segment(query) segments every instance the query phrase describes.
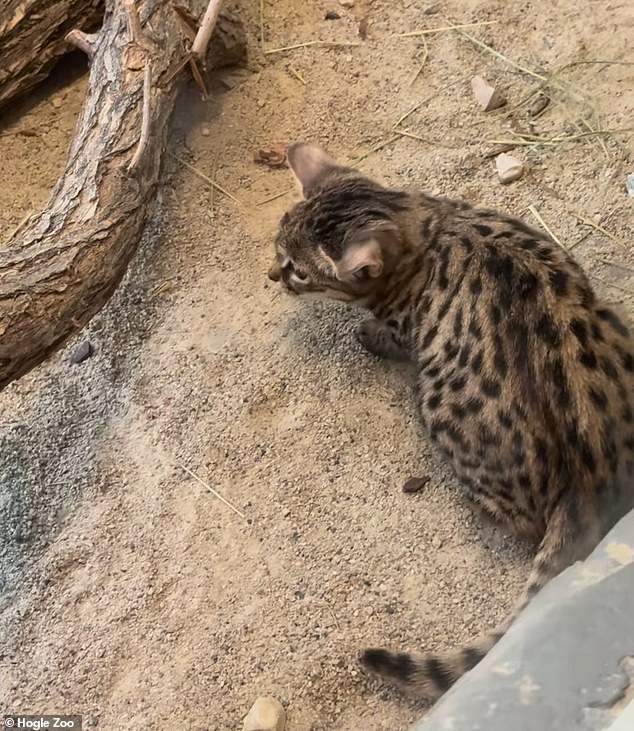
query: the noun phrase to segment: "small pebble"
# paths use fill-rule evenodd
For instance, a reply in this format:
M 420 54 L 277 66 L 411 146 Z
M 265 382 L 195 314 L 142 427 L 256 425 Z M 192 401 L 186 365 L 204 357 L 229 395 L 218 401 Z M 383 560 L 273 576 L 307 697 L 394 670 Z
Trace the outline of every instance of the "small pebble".
M 341 18 L 341 16 L 334 10 L 328 10 L 325 15 L 325 20 L 337 20 Z
M 495 158 L 496 168 L 500 182 L 506 184 L 518 179 L 523 175 L 523 166 L 521 162 L 512 156 L 505 153 L 502 153 Z
M 201 128 L 201 134 L 206 137 L 210 135 L 211 132 L 210 127 L 209 127 L 205 125 Z
M 430 478 L 429 476 L 424 476 L 422 477 L 413 477 L 406 481 L 402 488 L 403 492 L 408 493 L 414 493 L 419 491 L 429 482 Z
M 275 698 L 269 697 L 259 697 L 255 702 L 244 719 L 243 726 L 243 731 L 284 731 L 285 722 L 286 718 L 284 708 Z
M 347 8 L 351 8 L 355 5 L 355 0 L 339 0 L 339 4 L 343 7 Z
M 87 340 L 79 345 L 72 354 L 70 360 L 71 364 L 79 364 L 89 358 L 93 353 L 93 349 L 91 343 Z
M 52 102 L 53 107 L 58 109 L 61 108 L 61 107 L 63 103 L 61 98 L 57 97 L 55 97 L 56 98 L 53 98 L 51 104 Z
M 471 85 L 473 93 L 477 101 L 485 111 L 490 111 L 498 108 L 506 104 L 506 99 L 501 95 L 480 76 L 474 76 L 471 81 Z
M 443 544 L 443 540 L 440 536 L 436 535 L 432 540 L 432 544 L 433 548 L 437 549 L 441 548 Z
M 629 197 L 634 197 L 634 172 L 626 177 L 626 182 L 625 180 L 626 188 Z

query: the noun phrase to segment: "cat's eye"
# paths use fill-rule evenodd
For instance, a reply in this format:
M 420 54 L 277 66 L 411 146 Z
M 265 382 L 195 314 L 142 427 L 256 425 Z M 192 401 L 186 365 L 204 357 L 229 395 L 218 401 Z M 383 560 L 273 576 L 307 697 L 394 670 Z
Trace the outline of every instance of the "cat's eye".
M 301 271 L 297 269 L 294 269 L 293 272 L 294 277 L 298 280 L 304 282 L 308 279 L 308 275 Z

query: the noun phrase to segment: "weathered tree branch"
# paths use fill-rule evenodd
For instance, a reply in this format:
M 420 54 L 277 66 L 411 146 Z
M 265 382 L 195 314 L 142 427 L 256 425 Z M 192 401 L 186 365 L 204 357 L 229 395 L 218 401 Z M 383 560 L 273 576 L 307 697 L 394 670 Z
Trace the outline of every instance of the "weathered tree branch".
M 0 108 L 15 97 L 27 91 L 46 77 L 53 63 L 70 49 L 64 37 L 78 25 L 88 31 L 98 27 L 103 16 L 103 0 L 9 0 L 0 0 Z
M 45 210 L 16 232 L 6 248 L 0 249 L 0 389 L 44 360 L 103 306 L 118 284 L 139 242 L 158 183 L 169 123 L 178 91 L 187 74 L 174 75 L 173 70 L 185 54 L 176 15 L 166 0 L 146 0 L 138 5 L 141 25 L 144 31 L 144 57 L 152 66 L 145 128 L 143 124 L 144 64 L 139 64 L 138 47 L 130 41 L 127 12 L 121 0 L 110 0 L 102 29 L 96 37 L 87 95 L 64 172 L 54 188 Z M 224 11 L 219 17 L 209 51 L 210 64 L 235 63 L 244 59 L 245 45 L 243 29 L 236 17 Z M 139 155 L 133 170 L 127 171 L 136 150 Z M 194 0 L 196 15 L 202 11 L 201 0 Z M 144 145 L 139 144 L 144 127 L 148 136 Z

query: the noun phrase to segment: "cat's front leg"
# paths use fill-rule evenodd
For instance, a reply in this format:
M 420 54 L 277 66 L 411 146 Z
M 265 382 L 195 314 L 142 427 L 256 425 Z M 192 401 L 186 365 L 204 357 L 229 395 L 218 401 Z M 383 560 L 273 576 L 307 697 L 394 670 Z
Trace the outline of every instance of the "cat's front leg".
M 397 328 L 373 317 L 369 317 L 361 322 L 356 330 L 356 337 L 360 344 L 368 351 L 380 357 L 397 360 L 408 360 L 412 357 L 409 348 L 401 341 Z

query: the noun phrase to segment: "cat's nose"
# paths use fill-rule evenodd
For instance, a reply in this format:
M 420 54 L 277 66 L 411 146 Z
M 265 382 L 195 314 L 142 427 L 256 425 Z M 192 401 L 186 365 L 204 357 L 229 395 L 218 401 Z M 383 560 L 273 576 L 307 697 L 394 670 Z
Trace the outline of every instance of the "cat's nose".
M 281 267 L 276 259 L 271 266 L 268 271 L 268 278 L 275 282 L 279 282 L 281 278 Z

